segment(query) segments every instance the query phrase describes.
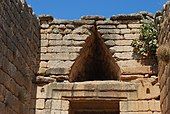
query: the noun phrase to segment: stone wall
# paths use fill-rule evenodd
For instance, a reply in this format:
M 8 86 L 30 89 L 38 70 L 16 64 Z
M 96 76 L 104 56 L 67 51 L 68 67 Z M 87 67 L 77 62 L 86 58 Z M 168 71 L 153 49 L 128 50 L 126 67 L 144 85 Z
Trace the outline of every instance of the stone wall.
M 113 69 L 114 72 L 116 72 L 115 75 L 119 75 L 117 79 L 126 80 L 126 81 L 131 80 L 138 78 L 150 77 L 157 74 L 157 72 L 154 65 L 155 61 L 146 59 L 145 60 L 141 60 L 138 55 L 133 52 L 134 49 L 131 45 L 133 39 L 140 39 L 140 32 L 141 20 L 148 17 L 153 19 L 153 16 L 147 13 L 138 13 L 140 14 L 124 15 L 112 16 L 109 20 L 104 17 L 98 16 L 85 16 L 80 19 L 82 20 L 76 20 L 72 21 L 68 20 L 60 20 L 54 19 L 50 16 L 40 16 L 41 26 L 41 60 L 38 79 L 38 83 L 40 81 L 46 83 L 57 80 L 61 81 L 70 79 L 68 77 L 79 73 L 83 77 L 80 73 L 84 71 L 88 72 L 88 69 L 84 68 L 91 65 L 90 59 L 94 59 L 94 55 L 99 57 L 97 59 L 103 61 L 103 65 L 94 65 L 97 66 L 105 66 L 105 70 L 107 69 Z M 73 73 L 75 65 L 81 72 L 78 71 Z M 103 51 L 97 52 L 94 48 L 96 48 Z M 95 40 L 96 41 L 101 44 L 97 47 Z M 111 58 L 111 62 L 109 61 Z M 109 64 L 113 63 L 113 65 Z M 111 73 L 112 71 L 108 71 Z M 110 58 L 110 59 L 105 58 Z
M 121 114 L 128 113 L 138 113 L 138 112 L 146 114 L 160 114 L 160 107 L 159 102 L 160 92 L 156 68 L 155 61 L 146 59 L 141 59 L 137 54 L 133 52 L 133 48 L 131 45 L 133 39 L 140 39 L 140 26 L 142 25 L 141 20 L 149 18 L 154 19 L 152 14 L 146 13 L 139 13 L 137 14 L 123 15 L 113 16 L 109 19 L 99 16 L 85 16 L 80 19 L 82 20 L 59 20 L 47 15 L 40 16 L 41 30 L 41 60 L 37 80 L 38 87 L 37 92 L 37 101 L 36 112 L 37 114 L 52 113 L 51 110 L 55 110 L 52 112 L 68 113 L 69 106 L 67 101 L 66 110 L 60 109 L 56 109 L 57 107 L 61 108 L 63 106 L 57 105 L 52 101 L 58 100 L 61 104 L 63 99 L 57 99 L 52 97 L 48 97 L 49 94 L 53 96 L 54 94 L 51 89 L 52 84 L 56 95 L 62 96 L 61 94 L 65 95 L 65 91 L 70 91 L 68 92 L 74 93 L 73 88 L 67 90 L 68 85 L 75 84 L 69 82 L 76 82 L 77 85 L 81 86 L 82 81 L 109 80 L 120 80 L 123 82 L 119 85 L 126 83 L 125 81 L 131 82 L 127 88 L 134 84 L 135 84 L 136 88 L 135 99 L 128 100 L 127 98 L 124 103 L 124 109 L 119 109 L 121 112 Z M 84 82 L 83 90 L 89 91 L 90 89 L 88 83 Z M 88 97 L 89 94 L 84 93 L 79 91 L 78 97 Z M 129 92 L 120 92 L 121 94 L 126 96 Z M 111 91 L 110 95 L 113 96 L 115 91 L 109 90 Z M 99 77 L 102 72 L 104 77 Z M 103 94 L 104 97 L 107 93 Z M 108 76 L 114 76 L 112 77 L 106 77 Z M 122 98 L 117 98 L 120 100 Z M 96 70 L 97 72 L 93 72 Z M 103 72 L 100 71 L 107 71 Z
M 40 42 L 39 23 L 36 16 L 32 14 L 32 9 L 22 0 L 0 0 L 0 114 L 33 114 L 35 105 L 36 85 L 32 83 L 35 78 L 39 65 L 40 54 L 39 53 Z
M 162 114 L 169 114 L 170 112 L 170 95 L 169 90 L 170 84 L 169 79 L 170 81 L 169 75 L 170 77 L 170 2 L 167 2 L 167 3 L 164 7 L 162 14 L 162 18 L 160 24 L 159 42 L 158 54 L 159 62 L 159 78 L 161 93 L 160 101 Z

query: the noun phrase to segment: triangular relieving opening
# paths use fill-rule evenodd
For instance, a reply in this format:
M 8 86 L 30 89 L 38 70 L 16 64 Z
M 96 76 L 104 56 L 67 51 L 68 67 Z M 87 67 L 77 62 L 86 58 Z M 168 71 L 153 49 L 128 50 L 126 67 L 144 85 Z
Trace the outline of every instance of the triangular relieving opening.
M 69 76 L 69 81 L 72 82 L 92 81 L 97 80 L 119 80 L 120 73 L 120 69 L 116 62 L 112 56 L 112 55 L 102 39 L 98 34 L 99 33 L 94 33 L 92 36 L 87 39 L 86 38 L 86 42 L 81 52 L 80 51 L 80 55 L 76 60 L 71 69 Z

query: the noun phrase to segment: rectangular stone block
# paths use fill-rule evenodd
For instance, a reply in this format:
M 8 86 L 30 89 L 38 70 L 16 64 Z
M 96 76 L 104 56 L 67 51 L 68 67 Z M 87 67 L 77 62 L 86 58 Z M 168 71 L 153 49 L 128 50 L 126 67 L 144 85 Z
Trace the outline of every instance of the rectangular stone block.
M 139 62 L 141 61 L 133 60 L 119 60 L 121 61 L 117 61 L 117 64 L 121 67 L 132 67 L 134 66 L 139 67 L 143 65 Z
M 39 109 L 44 109 L 45 105 L 45 99 L 37 99 L 36 102 L 36 108 Z
M 121 53 L 116 53 L 112 56 L 115 58 L 118 58 L 120 60 L 129 60 L 134 59 L 133 54 L 133 52 L 125 52 Z
M 128 24 L 128 28 L 140 28 L 142 24 Z
M 126 29 L 127 27 L 127 25 L 125 24 L 121 24 L 117 25 L 117 28 L 122 29 Z
M 139 111 L 149 111 L 149 105 L 148 101 L 140 101 L 138 102 L 139 106 Z
M 117 27 L 114 25 L 98 25 L 97 28 L 100 29 L 115 29 Z
M 99 29 L 98 32 L 102 34 L 117 34 L 121 33 L 120 30 L 121 29 Z
M 116 52 L 133 52 L 133 47 L 131 46 L 113 46 L 115 47 L 110 47 L 110 50 Z
M 135 39 L 139 39 L 140 38 L 140 34 L 124 34 L 124 38 L 127 39 L 133 39 L 131 40 Z
M 84 35 L 86 34 L 81 35 L 77 34 L 69 34 L 67 35 L 66 35 L 62 38 L 65 40 L 73 40 L 82 41 L 86 40 L 89 36 L 90 35 Z
M 61 34 L 48 34 L 47 37 L 47 39 L 49 39 L 52 40 L 50 39 L 57 40 L 61 40 L 63 38 Z
M 47 47 L 48 45 L 48 40 L 41 40 L 41 47 Z
M 139 67 L 122 67 L 122 74 L 152 74 L 152 71 L 150 66 L 143 66 Z
M 123 39 L 123 35 L 115 34 L 103 34 L 102 37 L 104 40 L 108 40 L 121 39 L 119 40 Z

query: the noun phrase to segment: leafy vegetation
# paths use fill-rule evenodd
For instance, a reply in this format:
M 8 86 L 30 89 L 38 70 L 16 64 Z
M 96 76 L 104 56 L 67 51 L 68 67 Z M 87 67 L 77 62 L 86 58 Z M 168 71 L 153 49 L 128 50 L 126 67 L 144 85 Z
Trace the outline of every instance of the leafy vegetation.
M 138 54 L 142 56 L 140 57 L 155 57 L 156 55 L 156 51 L 158 47 L 158 42 L 157 40 L 158 32 L 156 28 L 156 26 L 154 22 L 150 20 L 143 20 L 141 28 L 141 37 L 142 38 L 133 40 L 132 44 L 130 44 L 134 47 L 134 51 Z

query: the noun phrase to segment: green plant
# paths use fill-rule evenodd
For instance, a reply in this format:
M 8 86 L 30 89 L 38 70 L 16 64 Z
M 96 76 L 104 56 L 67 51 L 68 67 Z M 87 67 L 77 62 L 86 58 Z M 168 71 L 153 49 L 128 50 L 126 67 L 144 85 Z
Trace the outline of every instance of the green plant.
M 140 31 L 141 37 L 138 39 L 134 39 L 131 45 L 133 48 L 134 46 L 134 51 L 138 54 L 142 56 L 140 57 L 155 57 L 157 48 L 158 48 L 158 43 L 157 43 L 158 41 L 157 40 L 158 32 L 156 28 L 156 26 L 154 22 L 150 20 L 143 20 L 142 25 L 140 29 L 141 29 L 141 33 Z

